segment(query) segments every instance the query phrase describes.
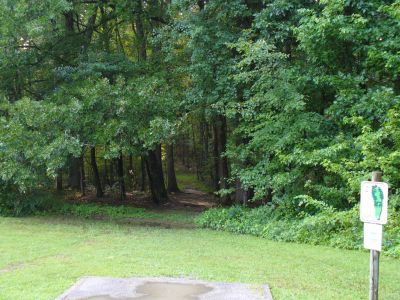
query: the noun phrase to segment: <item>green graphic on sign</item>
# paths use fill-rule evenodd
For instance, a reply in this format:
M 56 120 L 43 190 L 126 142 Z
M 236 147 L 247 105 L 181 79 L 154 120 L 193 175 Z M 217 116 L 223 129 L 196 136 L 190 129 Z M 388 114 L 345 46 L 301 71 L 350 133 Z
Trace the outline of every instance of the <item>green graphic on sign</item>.
M 373 186 L 372 189 L 372 197 L 374 202 L 375 214 L 375 218 L 378 220 L 380 220 L 382 212 L 382 205 L 384 196 L 383 192 L 381 188 L 377 186 Z

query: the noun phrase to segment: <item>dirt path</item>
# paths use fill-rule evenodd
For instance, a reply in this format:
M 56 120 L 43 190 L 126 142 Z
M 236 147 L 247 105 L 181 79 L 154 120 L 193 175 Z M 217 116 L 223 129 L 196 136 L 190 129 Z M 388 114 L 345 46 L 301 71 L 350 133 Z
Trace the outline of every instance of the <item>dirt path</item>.
M 213 196 L 209 194 L 197 190 L 191 189 L 185 189 L 183 192 L 172 195 L 170 195 L 170 202 L 168 205 L 172 208 L 181 209 L 185 208 L 188 209 L 192 209 L 196 211 L 202 211 L 210 208 L 216 205 L 216 202 Z

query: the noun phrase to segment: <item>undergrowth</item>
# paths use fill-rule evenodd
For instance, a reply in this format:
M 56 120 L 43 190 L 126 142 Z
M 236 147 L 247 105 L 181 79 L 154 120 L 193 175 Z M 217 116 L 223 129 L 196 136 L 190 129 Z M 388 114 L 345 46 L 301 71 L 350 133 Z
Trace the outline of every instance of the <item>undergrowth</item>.
M 310 213 L 304 213 L 304 211 L 296 216 L 285 213 L 281 209 L 271 206 L 264 206 L 252 209 L 238 206 L 227 208 L 216 208 L 206 211 L 197 218 L 196 222 L 199 227 L 225 231 L 241 234 L 249 234 L 276 241 L 312 244 L 313 245 L 323 245 L 346 249 L 363 249 L 363 224 L 359 219 L 359 205 L 349 210 L 339 211 L 329 207 L 320 207 L 318 212 Z M 389 215 L 389 219 L 388 224 L 384 226 L 384 231 L 383 252 L 389 256 L 400 258 L 400 213 L 391 208 Z
M 77 204 L 67 203 L 63 203 L 62 205 L 50 211 L 39 213 L 36 214 L 44 215 L 55 214 L 53 215 L 71 216 L 88 219 L 103 219 L 107 220 L 130 219 L 128 218 L 137 219 L 154 219 L 180 223 L 193 223 L 194 215 L 176 211 L 152 211 L 144 208 L 140 208 L 125 206 L 115 206 L 103 205 L 88 203 Z

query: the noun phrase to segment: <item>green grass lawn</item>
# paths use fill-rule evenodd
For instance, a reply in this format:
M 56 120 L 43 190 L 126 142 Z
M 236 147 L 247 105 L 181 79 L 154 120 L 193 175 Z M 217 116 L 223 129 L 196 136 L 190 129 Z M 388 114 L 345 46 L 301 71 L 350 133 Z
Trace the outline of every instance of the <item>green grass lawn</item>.
M 53 299 L 69 287 L 81 277 L 87 275 L 120 277 L 143 276 L 159 276 L 184 277 L 223 282 L 269 283 L 275 299 L 368 299 L 369 257 L 367 252 L 339 250 L 323 247 L 272 242 L 261 238 L 199 229 L 164 229 L 160 227 L 149 227 L 127 223 L 119 223 L 115 220 L 91 220 L 79 218 L 40 217 L 18 219 L 0 218 L 0 299 L 15 300 L 38 300 Z M 380 299 L 399 299 L 400 291 L 400 261 L 385 257 L 381 258 Z

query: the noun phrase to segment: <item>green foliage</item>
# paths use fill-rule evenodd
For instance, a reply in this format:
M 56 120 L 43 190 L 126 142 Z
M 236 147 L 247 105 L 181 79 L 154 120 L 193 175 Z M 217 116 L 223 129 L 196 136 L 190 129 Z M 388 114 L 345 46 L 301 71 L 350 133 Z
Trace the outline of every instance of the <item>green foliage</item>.
M 149 216 L 145 209 L 137 208 L 131 208 L 123 206 L 119 206 L 115 207 L 111 206 L 102 206 L 94 204 L 63 204 L 59 209 L 55 210 L 55 213 L 67 216 L 72 216 L 90 219 L 98 217 L 99 218 L 116 219 L 118 218 L 131 216 L 138 217 L 142 217 Z
M 319 209 L 318 213 L 294 217 L 287 214 L 287 207 L 281 207 L 277 209 L 271 206 L 262 206 L 258 208 L 251 209 L 238 206 L 222 209 L 212 209 L 205 212 L 197 218 L 196 222 L 200 227 L 233 232 L 243 234 L 249 234 L 262 237 L 270 240 L 286 242 L 301 243 L 316 245 L 324 245 L 346 249 L 363 249 L 363 244 L 362 223 L 359 219 L 359 207 L 356 206 L 352 209 L 344 211 L 339 211 L 313 200 L 307 199 L 307 204 Z M 398 238 L 400 231 L 399 213 L 392 209 L 389 214 L 391 218 L 385 228 L 385 236 L 383 246 L 383 253 L 389 256 L 400 257 L 400 242 Z M 304 208 L 300 211 L 304 212 Z
M 46 102 L 36 102 L 25 98 L 15 103 L 5 104 L 2 106 L 5 112 L 4 116 L 0 116 L 0 178 L 4 185 L 22 193 L 28 193 L 39 185 L 48 186 L 49 182 L 48 178 L 54 177 L 56 170 L 65 164 L 67 158 L 71 155 L 79 156 L 80 150 L 80 143 L 76 136 L 73 135 L 67 124 L 74 124 L 71 118 L 74 118 L 75 108 L 75 103 L 69 106 L 58 106 L 54 104 Z
M 56 197 L 52 194 L 47 192 L 38 192 L 22 193 L 14 192 L 9 188 L 2 188 L 0 191 L 0 216 L 5 216 L 20 217 L 35 214 L 41 214 L 55 210 L 61 206 L 61 201 L 60 197 Z
M 297 91 L 295 73 L 288 69 L 285 60 L 285 55 L 276 51 L 274 47 L 262 40 L 255 43 L 240 42 L 237 47 L 243 53 L 244 59 L 238 66 L 241 71 L 235 78 L 242 84 L 250 84 L 250 88 L 246 91 L 247 97 L 245 102 L 240 104 L 237 109 L 240 124 L 234 133 L 247 141 L 238 147 L 232 145 L 228 155 L 232 157 L 239 157 L 239 164 L 234 167 L 234 175 L 238 176 L 246 188 L 254 188 L 256 200 L 262 199 L 268 189 L 272 189 L 275 199 L 289 197 L 306 191 L 302 188 L 305 178 L 303 174 L 314 171 L 316 164 L 312 154 L 314 148 L 326 145 L 330 131 L 324 119 L 318 114 L 306 110 L 306 99 Z
M 228 2 L 218 0 L 207 3 L 202 11 L 193 13 L 193 4 L 186 1 L 177 1 L 178 14 L 183 17 L 177 18 L 176 25 L 178 29 L 184 28 L 183 34 L 178 35 L 176 43 L 180 42 L 183 37 L 187 40 L 186 51 L 190 52 L 190 64 L 186 67 L 186 72 L 190 79 L 190 87 L 186 94 L 186 104 L 190 109 L 195 111 L 199 109 L 205 112 L 209 119 L 216 114 L 225 112 L 227 105 L 237 97 L 236 89 L 231 77 L 234 73 L 234 70 L 237 59 L 232 50 L 230 50 L 228 45 L 235 42 L 241 35 L 241 30 L 237 25 L 237 21 L 250 16 L 250 11 L 242 1 L 236 0 Z
M 213 192 L 210 186 L 198 180 L 198 179 L 195 174 L 184 172 L 178 170 L 176 174 L 178 184 L 183 190 L 186 189 L 192 189 L 204 192 L 205 193 L 211 193 Z
M 231 102 L 227 114 L 234 125 L 233 136 L 227 154 L 232 160 L 233 179 L 238 178 L 245 188 L 254 192 L 253 200 L 272 199 L 276 205 L 297 204 L 304 197 L 312 197 L 338 209 L 349 208 L 358 202 L 359 184 L 374 170 L 382 170 L 385 175 L 384 179 L 396 190 L 399 183 L 398 174 L 398 149 L 396 131 L 399 91 L 398 53 L 399 49 L 395 32 L 399 31 L 398 3 L 389 4 L 385 1 L 356 2 L 357 1 L 269 1 L 267 6 L 256 14 L 251 30 L 242 33 L 241 40 L 230 45 L 240 53 L 234 75 L 236 87 L 242 96 Z
M 178 115 L 181 108 L 182 81 L 179 72 L 172 71 L 172 64 L 160 64 L 164 57 L 153 29 L 160 26 L 153 18 L 162 20 L 165 16 L 165 7 L 155 3 L 143 6 L 144 12 L 137 11 L 137 5 L 126 1 L 115 3 L 100 1 L 81 2 L 60 0 L 42 1 L 34 5 L 29 1 L 1 1 L 0 20 L 1 35 L 0 40 L 0 58 L 2 62 L 0 69 L 0 90 L 1 96 L 0 119 L 0 178 L 4 184 L 15 192 L 28 193 L 37 189 L 48 188 L 56 173 L 64 168 L 72 157 L 80 157 L 87 147 L 101 148 L 103 157 L 111 159 L 124 155 L 142 156 L 156 145 L 171 139 L 179 125 Z M 138 13 L 142 14 L 144 41 L 148 55 L 146 60 L 139 60 L 133 49 L 139 47 L 139 40 L 131 24 L 135 24 Z
M 61 202 L 56 202 L 58 205 L 49 206 L 46 210 L 37 212 L 36 215 L 49 216 L 54 215 L 68 217 L 74 217 L 86 219 L 112 220 L 141 221 L 145 223 L 148 221 L 150 226 L 152 221 L 164 221 L 166 226 L 172 226 L 175 224 L 189 224 L 193 223 L 194 215 L 186 213 L 187 214 L 173 211 L 163 212 L 163 213 L 146 209 L 126 206 L 114 206 L 88 203 L 76 204 Z
M 181 0 L 165 3 L 161 1 L 86 1 L 46 0 L 33 4 L 29 0 L 8 1 L 0 0 L 0 98 L 0 181 L 6 192 L 19 193 L 14 200 L 42 189 L 50 188 L 56 173 L 63 169 L 72 157 L 80 157 L 86 149 L 94 147 L 103 158 L 111 159 L 129 155 L 138 157 L 162 143 L 171 143 L 182 133 L 186 134 L 200 125 L 202 133 L 200 146 L 193 146 L 195 158 L 201 157 L 198 175 L 213 177 L 215 186 L 220 176 L 214 172 L 220 156 L 228 157 L 230 166 L 218 172 L 230 172 L 230 187 L 223 180 L 218 195 L 230 195 L 239 186 L 248 191 L 254 201 L 270 202 L 279 215 L 284 208 L 287 215 L 310 218 L 354 207 L 358 201 L 360 180 L 366 180 L 372 170 L 381 170 L 392 191 L 391 198 L 398 199 L 400 183 L 400 114 L 400 42 L 399 1 L 289 0 L 248 1 L 234 0 L 193 1 Z M 12 197 L 1 201 L 8 208 Z M 221 137 L 227 134 L 227 150 Z M 398 200 L 392 209 L 399 211 Z M 221 125 L 227 119 L 227 130 Z

